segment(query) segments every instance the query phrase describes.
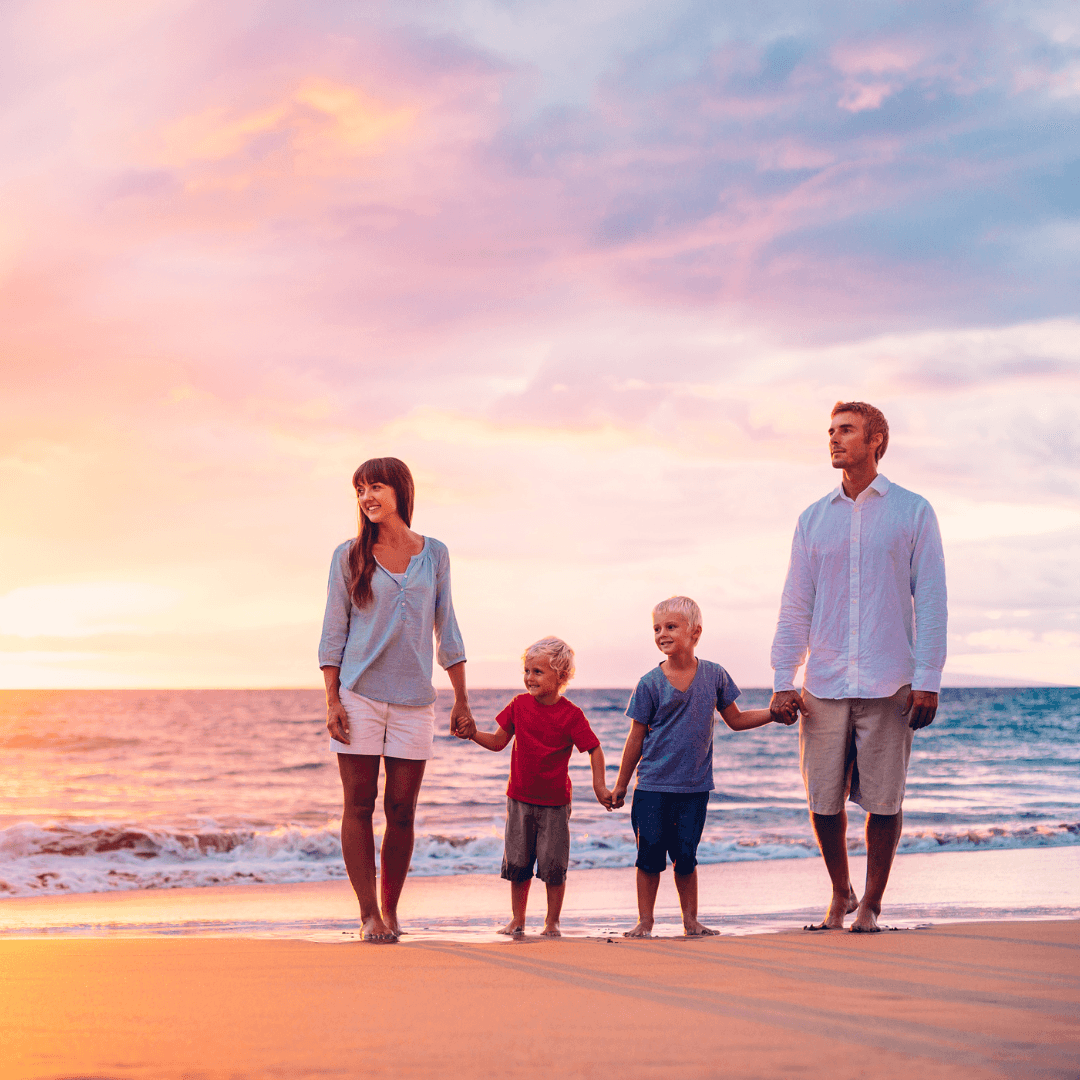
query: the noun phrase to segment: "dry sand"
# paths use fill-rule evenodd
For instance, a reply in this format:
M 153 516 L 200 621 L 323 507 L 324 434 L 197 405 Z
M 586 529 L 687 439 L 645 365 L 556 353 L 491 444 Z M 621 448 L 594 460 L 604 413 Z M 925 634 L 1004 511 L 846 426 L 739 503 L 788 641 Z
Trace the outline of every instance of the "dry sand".
M 886 1078 L 1032 1077 L 1074 1080 L 1080 1073 L 1080 921 L 954 924 L 868 936 L 792 933 L 692 940 L 527 940 L 474 945 L 428 940 L 385 946 L 228 938 L 44 938 L 0 941 L 0 1078 L 171 1078 L 434 1077 L 651 1077 Z

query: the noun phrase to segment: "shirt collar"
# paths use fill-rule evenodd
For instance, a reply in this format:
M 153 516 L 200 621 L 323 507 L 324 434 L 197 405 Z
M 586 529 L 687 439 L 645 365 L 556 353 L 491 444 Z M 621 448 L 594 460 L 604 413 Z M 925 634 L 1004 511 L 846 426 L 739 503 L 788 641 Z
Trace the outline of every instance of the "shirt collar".
M 891 485 L 887 478 L 882 474 L 879 473 L 865 491 L 874 491 L 878 496 L 884 496 Z M 830 502 L 835 502 L 842 499 L 851 502 L 855 501 L 848 498 L 844 492 L 842 482 L 834 490 L 830 498 Z

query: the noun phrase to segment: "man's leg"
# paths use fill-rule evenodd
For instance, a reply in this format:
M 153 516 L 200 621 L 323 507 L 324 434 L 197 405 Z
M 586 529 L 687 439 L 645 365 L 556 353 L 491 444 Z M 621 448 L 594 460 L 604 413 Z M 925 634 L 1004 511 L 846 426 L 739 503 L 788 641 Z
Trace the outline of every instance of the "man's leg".
M 818 699 L 804 688 L 803 699 L 806 707 L 800 722 L 800 767 L 807 793 L 812 826 L 832 884 L 830 901 L 823 921 L 806 929 L 839 929 L 843 927 L 845 915 L 856 908 L 858 902 L 850 883 L 846 838 L 847 822 L 845 803 L 850 784 L 852 740 L 851 703 L 849 699 Z
M 832 897 L 825 917 L 818 929 L 843 929 L 845 915 L 856 909 L 858 902 L 850 882 L 848 858 L 846 841 L 847 823 L 846 809 L 841 809 L 840 813 L 833 815 L 810 814 L 815 835 L 832 883 Z
M 902 805 L 913 734 L 903 710 L 910 687 L 905 685 L 889 698 L 862 699 L 853 708 L 858 759 L 858 781 L 852 784 L 852 796 L 868 813 L 866 826 L 867 866 L 866 888 L 852 927 L 855 932 L 876 932 L 883 898 L 902 830 Z
M 902 811 L 892 815 L 868 814 L 866 825 L 867 868 L 866 887 L 852 927 L 854 932 L 875 932 L 879 929 L 877 921 L 881 908 L 881 904 L 902 830 Z

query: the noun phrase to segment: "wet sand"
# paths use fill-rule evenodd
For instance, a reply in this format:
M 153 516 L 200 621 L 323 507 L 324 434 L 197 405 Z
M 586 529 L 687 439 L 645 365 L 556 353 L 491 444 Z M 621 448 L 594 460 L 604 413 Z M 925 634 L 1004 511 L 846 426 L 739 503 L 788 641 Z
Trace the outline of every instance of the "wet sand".
M 424 940 L 386 946 L 288 940 L 191 937 L 7 939 L 0 942 L 0 1080 L 53 1080 L 60 1077 L 232 1080 L 249 1077 L 600 1077 L 893 1078 L 1035 1077 L 1074 1080 L 1080 1071 L 1080 921 L 1039 921 L 953 924 L 866 936 L 793 932 L 695 940 L 539 939 L 482 944 Z

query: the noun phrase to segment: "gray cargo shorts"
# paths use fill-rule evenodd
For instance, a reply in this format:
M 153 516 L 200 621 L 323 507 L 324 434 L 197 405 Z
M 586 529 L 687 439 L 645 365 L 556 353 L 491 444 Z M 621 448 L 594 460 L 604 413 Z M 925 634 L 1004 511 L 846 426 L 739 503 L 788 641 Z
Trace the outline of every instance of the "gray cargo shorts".
M 557 886 L 564 883 L 568 867 L 570 844 L 569 821 L 571 814 L 571 805 L 556 806 L 538 805 L 507 798 L 507 816 L 501 878 L 520 883 L 532 879 L 535 863 L 537 875 L 546 885 Z

